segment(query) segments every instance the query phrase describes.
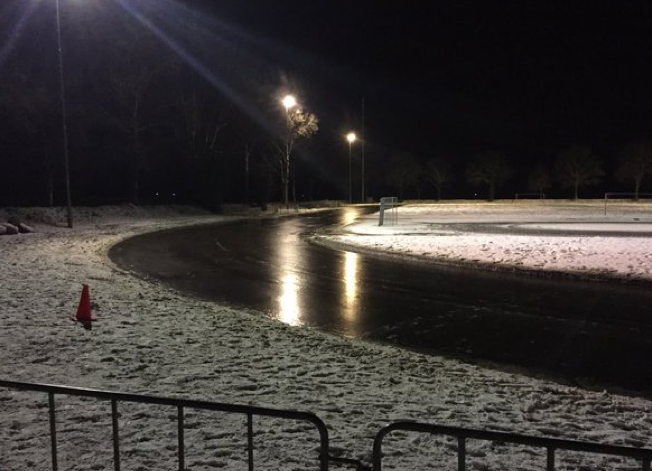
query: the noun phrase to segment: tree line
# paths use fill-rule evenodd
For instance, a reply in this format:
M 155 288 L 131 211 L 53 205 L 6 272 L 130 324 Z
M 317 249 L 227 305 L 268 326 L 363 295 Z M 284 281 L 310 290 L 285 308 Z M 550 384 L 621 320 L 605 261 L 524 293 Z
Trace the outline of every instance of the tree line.
M 436 200 L 442 199 L 448 192 L 452 192 L 465 183 L 474 188 L 481 189 L 487 200 L 494 201 L 498 190 L 512 179 L 510 188 L 521 188 L 521 193 L 530 192 L 528 195 L 543 198 L 548 190 L 557 188 L 564 197 L 578 200 L 581 195 L 581 190 L 597 185 L 603 181 L 607 175 L 605 169 L 605 162 L 586 146 L 574 145 L 560 151 L 552 164 L 534 163 L 527 173 L 526 180 L 521 183 L 516 182 L 516 169 L 511 165 L 503 152 L 495 151 L 479 151 L 462 170 L 455 172 L 453 161 L 441 158 L 430 158 L 421 163 L 414 155 L 404 154 L 395 156 L 388 167 L 386 175 L 388 184 L 397 192 L 399 197 L 421 198 L 425 194 L 433 194 Z M 652 140 L 634 140 L 623 147 L 619 154 L 614 172 L 612 176 L 633 199 L 638 200 L 644 185 L 649 182 L 652 175 Z

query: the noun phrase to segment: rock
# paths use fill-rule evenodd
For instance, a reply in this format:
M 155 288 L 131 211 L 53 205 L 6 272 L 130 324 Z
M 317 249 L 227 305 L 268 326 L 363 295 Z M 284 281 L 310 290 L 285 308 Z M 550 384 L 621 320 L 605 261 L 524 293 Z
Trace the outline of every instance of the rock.
M 0 236 L 3 235 L 7 234 L 7 228 L 3 225 L 5 224 L 0 224 Z
M 20 219 L 17 216 L 13 215 L 15 216 L 11 216 L 7 219 L 7 223 L 16 227 L 19 227 L 21 223 Z
M 3 224 L 6 229 L 6 234 L 14 235 L 19 233 L 19 228 L 9 223 L 5 223 Z
M 19 232 L 22 233 L 33 233 L 34 231 L 34 229 L 30 226 L 24 223 L 19 223 L 18 226 Z

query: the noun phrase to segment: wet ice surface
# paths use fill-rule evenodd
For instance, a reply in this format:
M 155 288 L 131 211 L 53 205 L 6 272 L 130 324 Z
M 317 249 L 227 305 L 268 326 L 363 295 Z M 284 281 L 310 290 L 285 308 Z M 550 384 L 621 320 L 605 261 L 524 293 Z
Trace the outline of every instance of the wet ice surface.
M 36 234 L 0 238 L 0 259 L 4 261 L 0 282 L 0 378 L 13 380 L 50 383 L 243 404 L 313 411 L 328 424 L 332 447 L 346 456 L 369 460 L 373 435 L 389 421 L 409 419 L 442 424 L 602 442 L 621 445 L 652 447 L 652 403 L 646 399 L 581 389 L 453 361 L 287 326 L 260 316 L 194 300 L 136 278 L 115 268 L 105 255 L 109 247 L 126 236 L 158 228 L 217 220 L 213 218 L 141 218 L 87 223 L 70 230 L 39 227 Z M 0 389 L 0 470 L 50 469 L 46 396 Z M 60 397 L 57 401 L 60 469 L 113 469 L 110 436 L 110 405 L 89 399 Z M 123 405 L 121 423 L 123 469 L 176 469 L 176 435 L 175 410 L 158 406 Z M 246 452 L 245 426 L 241 417 L 190 411 L 186 419 L 187 469 L 243 469 Z M 264 420 L 255 422 L 256 469 L 317 469 L 315 434 L 301 424 Z M 386 447 L 385 469 L 424 469 L 426 463 L 437 461 L 450 465 L 454 460 L 454 444 L 421 435 L 396 433 Z M 468 469 L 543 469 L 544 451 L 473 441 L 469 445 Z M 83 283 L 88 283 L 97 324 L 88 332 L 68 319 L 76 310 Z M 558 469 L 576 469 L 590 464 L 598 468 L 634 469 L 635 463 L 613 458 L 585 458 L 572 453 Z

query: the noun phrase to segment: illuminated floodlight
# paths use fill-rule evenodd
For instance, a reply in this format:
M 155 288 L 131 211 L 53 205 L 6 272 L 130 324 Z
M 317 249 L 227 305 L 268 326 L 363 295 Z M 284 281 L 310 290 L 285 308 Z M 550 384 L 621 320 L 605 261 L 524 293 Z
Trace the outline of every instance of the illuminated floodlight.
M 284 107 L 288 110 L 291 108 L 295 107 L 297 104 L 295 97 L 291 95 L 287 95 L 282 99 L 282 103 Z

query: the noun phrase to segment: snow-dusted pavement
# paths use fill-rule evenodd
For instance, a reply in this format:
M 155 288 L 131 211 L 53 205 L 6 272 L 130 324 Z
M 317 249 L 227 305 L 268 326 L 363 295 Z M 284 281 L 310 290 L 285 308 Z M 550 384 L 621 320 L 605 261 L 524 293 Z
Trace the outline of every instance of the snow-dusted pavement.
M 107 258 L 108 247 L 130 235 L 161 228 L 220 220 L 212 216 L 177 216 L 144 213 L 121 217 L 89 217 L 72 230 L 36 225 L 38 234 L 0 237 L 0 368 L 0 378 L 313 411 L 329 425 L 332 446 L 351 457 L 369 459 L 373 435 L 388 421 L 411 419 L 435 423 L 652 448 L 652 401 L 599 391 L 588 391 L 518 374 L 510 374 L 442 358 L 428 356 L 284 325 L 258 315 L 192 299 L 139 279 L 116 268 Z M 50 469 L 46 398 L 41 395 L 0 389 L 0 470 Z M 86 399 L 60 399 L 58 405 L 60 469 L 112 470 L 109 406 Z M 125 406 L 121 418 L 123 469 L 149 470 L 176 469 L 174 410 L 157 407 Z M 246 456 L 242 418 L 191 412 L 187 415 L 188 470 L 243 469 Z M 314 445 L 295 423 L 256 422 L 256 455 L 267 463 L 256 469 L 316 469 Z M 543 469 L 546 455 L 529 449 L 471 441 L 467 469 Z M 440 460 L 452 468 L 454 444 L 434 448 L 431 438 L 404 433 L 384 458 L 385 469 L 423 470 L 427 461 Z M 483 256 L 504 260 L 515 244 L 499 245 L 494 234 L 484 239 L 475 234 L 454 242 L 444 231 L 434 240 L 452 242 L 437 246 L 443 256 L 462 257 L 464 247 L 472 251 L 471 259 Z M 639 238 L 602 258 L 602 270 L 616 269 L 646 277 L 649 273 L 649 241 Z M 530 246 L 531 252 L 542 267 L 556 266 L 544 256 L 556 247 L 557 259 L 570 260 L 573 248 L 580 269 L 589 268 L 590 251 L 582 243 L 543 239 Z M 82 283 L 88 283 L 98 322 L 90 332 L 70 321 L 79 300 Z M 477 212 L 452 207 L 431 219 L 422 208 L 412 227 L 432 227 L 433 222 L 476 220 Z M 406 237 L 346 234 L 346 243 L 381 244 L 379 237 L 387 237 L 395 248 Z M 595 469 L 633 469 L 634 463 L 614 458 L 594 461 Z M 559 469 L 578 469 L 578 455 L 567 455 Z M 577 219 L 572 208 L 570 216 L 546 217 L 548 223 Z M 400 208 L 399 225 L 386 231 L 400 232 L 408 208 Z M 531 220 L 522 215 L 506 213 L 506 223 Z M 412 252 L 425 253 L 412 238 L 429 235 L 410 236 Z M 528 256 L 520 252 L 513 260 L 530 263 Z M 497 244 L 501 253 L 489 255 Z M 491 219 L 485 207 L 479 212 Z M 621 255 L 631 258 L 620 264 Z M 528 247 L 523 237 L 520 247 Z

